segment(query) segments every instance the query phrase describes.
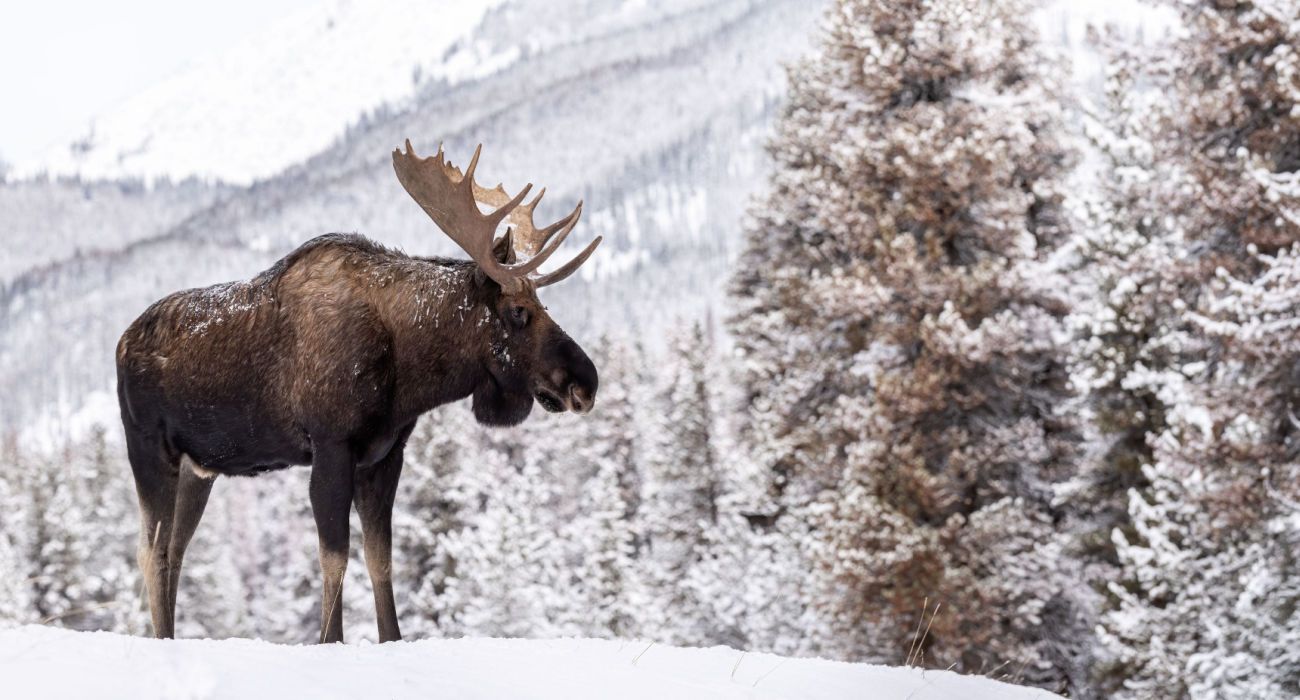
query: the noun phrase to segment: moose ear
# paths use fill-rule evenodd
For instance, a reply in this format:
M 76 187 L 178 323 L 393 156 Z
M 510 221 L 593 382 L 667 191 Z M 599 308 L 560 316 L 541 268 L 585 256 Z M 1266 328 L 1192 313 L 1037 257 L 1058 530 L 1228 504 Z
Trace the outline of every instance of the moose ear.
M 512 228 L 507 228 L 506 233 L 495 241 L 493 245 L 493 256 L 499 263 L 512 264 L 516 262 L 516 257 L 513 244 Z

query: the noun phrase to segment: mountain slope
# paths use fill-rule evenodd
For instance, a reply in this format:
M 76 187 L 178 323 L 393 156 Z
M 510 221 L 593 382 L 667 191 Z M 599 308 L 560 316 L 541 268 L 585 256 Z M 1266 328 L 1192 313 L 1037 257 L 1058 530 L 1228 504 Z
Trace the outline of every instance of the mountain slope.
M 82 138 L 34 163 L 19 165 L 19 173 L 77 174 L 91 178 L 144 178 L 200 176 L 242 185 L 270 176 L 327 148 L 359 114 L 405 98 L 430 81 L 456 82 L 489 73 L 518 55 L 517 50 L 496 52 L 480 41 L 468 41 L 475 27 L 499 0 L 402 0 L 383 4 L 382 11 L 367 3 L 332 0 L 285 17 L 228 52 L 158 84 L 99 118 Z
M 4 688 L 19 697 L 178 698 L 386 697 L 509 698 L 860 698 L 867 691 L 880 700 L 936 700 L 961 697 L 970 700 L 1047 700 L 1059 696 L 1037 689 L 1008 685 L 985 678 L 911 668 L 895 668 L 745 653 L 723 647 L 692 649 L 607 640 L 442 639 L 374 645 L 287 646 L 249 640 L 157 640 L 29 626 L 0 632 L 0 658 L 8 662 Z

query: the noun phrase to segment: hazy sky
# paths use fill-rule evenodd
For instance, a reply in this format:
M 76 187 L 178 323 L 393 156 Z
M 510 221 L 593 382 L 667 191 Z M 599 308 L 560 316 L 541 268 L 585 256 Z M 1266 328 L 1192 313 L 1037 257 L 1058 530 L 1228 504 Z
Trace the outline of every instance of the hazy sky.
M 239 42 L 260 27 L 300 7 L 316 4 L 321 0 L 225 0 L 211 3 L 181 2 L 174 0 L 0 0 L 0 137 L 0 158 L 13 162 L 27 160 L 82 133 L 94 115 L 204 57 Z

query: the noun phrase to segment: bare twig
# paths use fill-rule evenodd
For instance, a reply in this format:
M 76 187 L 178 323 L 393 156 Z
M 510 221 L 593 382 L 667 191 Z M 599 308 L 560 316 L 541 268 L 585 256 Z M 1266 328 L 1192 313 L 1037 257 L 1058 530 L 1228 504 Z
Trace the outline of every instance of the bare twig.
M 1019 668 L 1016 673 L 1013 677 L 1013 683 L 1019 684 L 1023 681 L 1023 677 L 1024 671 L 1029 661 L 1027 656 L 1022 662 Z
M 922 611 L 918 618 L 918 623 L 911 642 L 905 665 L 910 665 L 916 650 L 921 629 L 925 618 L 925 614 L 928 609 L 928 596 L 924 599 Z
M 924 644 L 928 637 L 929 632 L 940 608 L 941 603 L 936 603 L 936 606 L 932 613 L 929 621 L 918 645 L 918 658 L 923 658 L 924 651 Z
M 730 679 L 734 682 L 736 673 L 747 652 L 742 651 L 733 668 L 730 675 Z
M 905 664 L 909 666 L 920 664 L 924 657 L 924 644 L 927 639 L 933 623 L 941 607 L 941 603 L 936 603 L 936 606 L 930 615 L 929 621 L 925 625 L 924 631 L 919 638 L 914 636 L 913 648 L 909 651 L 909 655 Z M 922 613 L 922 620 L 924 620 L 925 613 L 928 608 L 928 596 L 925 603 L 926 607 Z M 918 632 L 920 629 L 920 621 L 918 621 Z
M 983 673 L 979 674 L 990 678 L 994 677 L 992 675 L 1004 667 L 1011 663 L 1011 660 L 1008 660 L 994 668 L 990 670 L 987 674 Z
M 636 666 L 638 660 L 656 643 L 652 641 L 651 643 L 647 645 L 645 649 L 644 649 L 632 660 L 631 664 Z

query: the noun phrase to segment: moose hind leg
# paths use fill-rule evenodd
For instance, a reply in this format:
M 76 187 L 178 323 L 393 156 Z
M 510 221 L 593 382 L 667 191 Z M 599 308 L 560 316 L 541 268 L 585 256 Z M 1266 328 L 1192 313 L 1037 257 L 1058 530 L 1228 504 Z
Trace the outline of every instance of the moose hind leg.
M 403 440 L 399 441 L 383 459 L 370 468 L 359 473 L 356 478 L 354 500 L 362 523 L 365 560 L 374 593 L 379 642 L 396 641 L 401 639 L 392 586 L 391 550 L 392 546 L 392 509 L 402 466 Z
M 174 622 L 176 601 L 181 569 L 185 553 L 205 510 L 216 476 L 200 476 L 196 465 L 188 455 L 183 455 L 180 463 L 172 531 L 168 547 L 168 589 L 167 614 Z
M 323 581 L 320 643 L 343 642 L 342 616 L 343 608 L 342 588 L 349 555 L 349 517 L 353 496 L 353 460 L 347 446 L 314 444 L 312 471 L 310 481 L 310 499 L 318 533 L 320 563 Z
M 138 497 L 141 519 L 141 530 L 137 559 L 146 587 L 154 635 L 158 638 L 172 638 L 174 634 L 174 620 L 169 602 L 174 599 L 170 589 L 170 571 L 168 553 L 171 540 L 177 489 L 178 473 L 177 459 L 166 454 L 159 443 L 128 434 L 127 445 Z

